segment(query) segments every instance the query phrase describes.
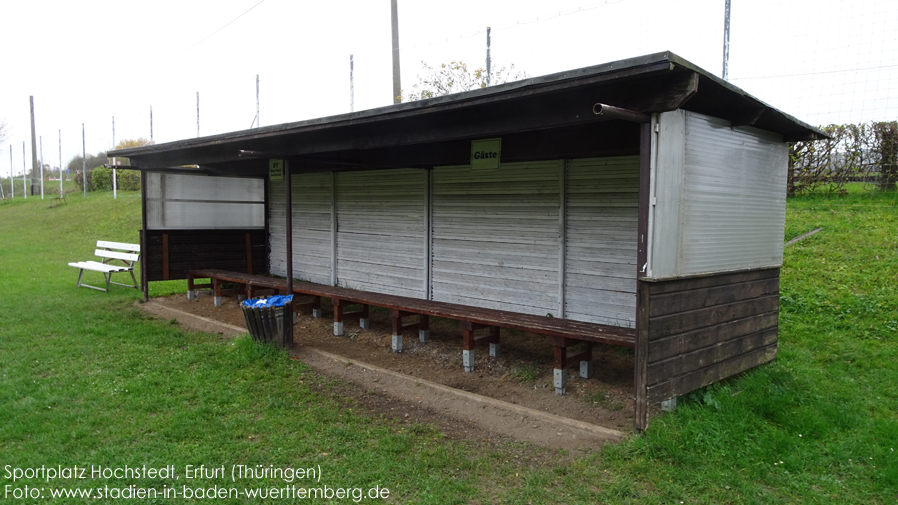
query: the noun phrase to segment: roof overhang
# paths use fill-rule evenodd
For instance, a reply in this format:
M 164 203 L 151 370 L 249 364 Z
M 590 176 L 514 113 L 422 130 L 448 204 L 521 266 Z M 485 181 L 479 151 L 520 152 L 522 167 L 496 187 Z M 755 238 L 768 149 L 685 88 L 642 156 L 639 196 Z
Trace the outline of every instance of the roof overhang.
M 568 132 L 600 122 L 615 124 L 637 121 L 653 113 L 684 109 L 728 120 L 735 126 L 750 126 L 780 134 L 785 141 L 825 139 L 827 134 L 778 110 L 670 52 L 664 52 L 460 93 L 351 113 L 179 141 L 111 151 L 108 155 L 129 158 L 133 167 L 154 172 L 192 164 L 203 168 L 183 170 L 224 175 L 260 175 L 266 172 L 268 152 L 290 160 L 294 169 L 359 169 L 389 166 L 391 161 L 405 166 L 427 166 L 449 160 L 441 146 L 458 146 L 470 140 L 496 136 Z M 600 114 L 594 110 L 600 104 L 613 113 Z M 406 155 L 398 157 L 384 153 L 398 150 Z

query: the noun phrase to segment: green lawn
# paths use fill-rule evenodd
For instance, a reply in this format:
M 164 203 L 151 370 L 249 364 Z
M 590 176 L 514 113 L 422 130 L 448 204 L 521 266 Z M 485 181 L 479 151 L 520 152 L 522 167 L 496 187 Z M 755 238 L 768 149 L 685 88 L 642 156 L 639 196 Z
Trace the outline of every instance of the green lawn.
M 90 258 L 97 239 L 137 243 L 140 218 L 138 193 L 70 195 L 67 205 L 51 209 L 38 198 L 0 202 L 0 486 L 0 500 L 25 503 L 117 502 L 113 489 L 155 489 L 158 498 L 132 500 L 137 503 L 181 503 L 208 500 L 182 498 L 185 485 L 188 489 L 294 487 L 389 489 L 389 503 L 895 503 L 898 499 L 898 295 L 898 203 L 896 196 L 854 190 L 847 197 L 812 195 L 789 200 L 786 239 L 822 226 L 824 231 L 786 248 L 782 280 L 780 352 L 774 363 L 687 396 L 674 414 L 655 419 L 644 435 L 605 449 L 573 454 L 518 444 L 466 442 L 446 439 L 432 426 L 405 423 L 362 411 L 330 388 L 336 385 L 278 350 L 254 344 L 249 338 L 225 339 L 215 335 L 187 333 L 171 322 L 152 320 L 134 307 L 140 293 L 116 286 L 109 294 L 74 287 L 77 272 L 65 263 Z M 308 479 L 250 478 L 231 480 L 232 464 L 272 468 L 320 468 L 320 481 Z M 176 476 L 128 475 L 90 478 L 90 466 L 107 468 L 175 466 Z M 77 466 L 89 468 L 85 479 L 25 477 L 13 480 L 15 470 Z M 49 499 L 50 489 L 101 488 L 106 499 Z M 186 465 L 226 466 L 227 479 L 216 475 L 187 480 Z M 215 500 L 221 503 L 287 503 L 322 500 L 242 498 Z M 185 290 L 183 281 L 152 284 L 151 296 Z M 14 499 L 40 489 L 44 499 Z M 335 502 L 355 502 L 351 495 Z M 162 496 L 177 490 L 177 499 Z

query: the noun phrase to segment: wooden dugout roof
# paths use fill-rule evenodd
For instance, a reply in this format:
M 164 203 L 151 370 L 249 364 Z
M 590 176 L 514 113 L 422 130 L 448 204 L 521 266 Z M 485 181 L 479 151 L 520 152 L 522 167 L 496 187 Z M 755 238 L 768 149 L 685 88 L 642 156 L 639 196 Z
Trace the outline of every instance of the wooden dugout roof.
M 129 158 L 133 167 L 150 171 L 195 164 L 199 167 L 182 171 L 218 175 L 265 176 L 269 154 L 290 159 L 293 173 L 309 170 L 355 170 L 396 166 L 415 167 L 469 163 L 471 139 L 504 136 L 503 150 L 514 156 L 508 159 L 503 151 L 503 161 L 577 156 L 581 153 L 552 151 L 553 139 L 564 138 L 569 147 L 579 134 L 584 142 L 605 144 L 599 151 L 611 154 L 638 153 L 638 132 L 632 118 L 594 114 L 593 107 L 598 103 L 646 114 L 682 109 L 728 120 L 735 126 L 752 126 L 782 135 L 785 141 L 825 139 L 827 134 L 780 111 L 672 53 L 663 52 L 435 98 L 339 115 L 148 146 L 110 151 L 109 156 Z M 261 156 L 240 156 L 240 150 L 267 153 Z

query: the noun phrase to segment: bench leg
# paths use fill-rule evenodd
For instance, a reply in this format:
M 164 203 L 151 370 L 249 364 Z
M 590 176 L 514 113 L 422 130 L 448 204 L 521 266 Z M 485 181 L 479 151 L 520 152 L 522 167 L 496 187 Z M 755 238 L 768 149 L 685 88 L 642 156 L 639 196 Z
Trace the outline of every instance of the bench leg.
M 368 329 L 370 325 L 369 306 L 368 304 L 363 304 L 362 307 L 360 316 L 359 325 L 361 329 Z
M 213 286 L 214 302 L 214 307 L 222 307 L 222 301 L 221 284 L 220 280 L 213 278 L 211 281 Z
M 572 342 L 568 339 L 561 337 L 553 337 L 554 359 L 553 382 L 556 394 L 565 394 L 567 382 L 567 348 Z
M 462 321 L 463 333 L 463 365 L 466 372 L 473 372 L 475 361 L 475 350 L 476 341 L 474 335 L 474 329 L 471 325 L 466 325 Z
M 580 378 L 590 379 L 594 376 L 595 370 L 594 362 L 592 360 L 592 342 L 584 342 L 585 347 L 584 354 L 580 359 Z
M 429 320 L 429 316 L 421 314 L 420 318 L 421 318 L 419 325 L 419 341 L 423 343 L 429 341 L 430 337 Z
M 81 282 L 84 270 L 85 269 L 80 269 L 79 276 L 76 285 L 76 287 L 81 287 Z
M 402 352 L 402 319 L 403 315 L 401 311 L 395 309 L 391 309 L 392 335 L 391 349 L 395 352 Z
M 339 299 L 333 299 L 334 321 L 334 336 L 341 336 L 344 334 L 343 321 L 343 307 Z

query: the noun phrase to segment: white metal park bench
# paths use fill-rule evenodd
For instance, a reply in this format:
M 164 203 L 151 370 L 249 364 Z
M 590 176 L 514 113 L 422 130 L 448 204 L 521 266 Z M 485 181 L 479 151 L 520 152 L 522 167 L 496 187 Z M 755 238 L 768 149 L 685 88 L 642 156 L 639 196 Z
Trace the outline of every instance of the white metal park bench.
M 139 260 L 140 245 L 136 244 L 121 243 L 106 241 L 97 241 L 95 255 L 102 258 L 101 262 L 94 261 L 70 262 L 69 266 L 80 269 L 79 275 L 76 287 L 86 287 L 107 292 L 111 283 L 117 285 L 139 289 L 133 271 L 134 263 Z M 82 278 L 85 270 L 99 272 L 103 274 L 106 284 L 105 288 L 90 285 L 82 283 Z M 131 285 L 110 281 L 113 273 L 126 272 L 130 273 L 133 282 Z M 122 265 L 110 263 L 117 260 Z

